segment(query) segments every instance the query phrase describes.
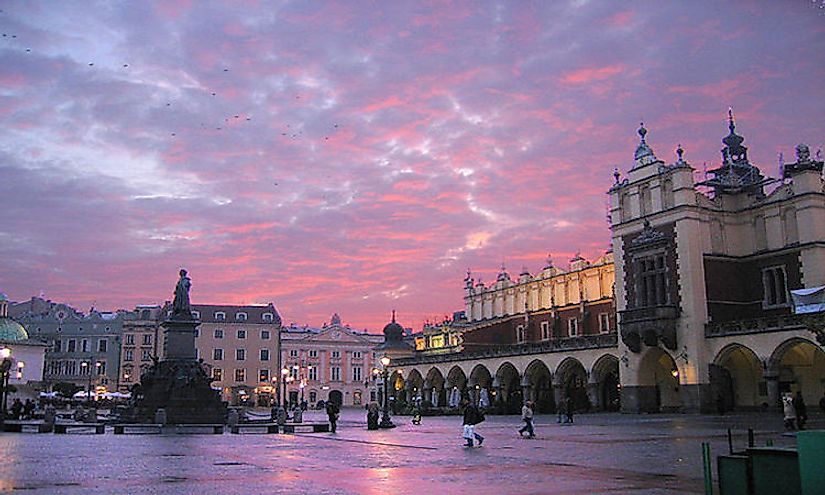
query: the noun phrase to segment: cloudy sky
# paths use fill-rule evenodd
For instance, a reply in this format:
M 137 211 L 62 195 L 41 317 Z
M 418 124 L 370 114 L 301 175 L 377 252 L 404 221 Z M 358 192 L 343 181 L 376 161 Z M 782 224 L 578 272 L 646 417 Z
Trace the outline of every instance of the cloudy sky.
M 340 2 L 27 2 L 0 2 L 0 290 L 19 302 L 39 293 L 85 310 L 126 308 L 170 299 L 179 268 L 186 267 L 193 279 L 192 302 L 242 304 L 275 302 L 286 322 L 321 324 L 335 311 L 355 327 L 379 331 L 396 308 L 402 324 L 414 327 L 462 308 L 462 280 L 468 268 L 489 283 L 504 262 L 510 274 L 541 269 L 549 252 L 561 267 L 577 252 L 591 260 L 603 254 L 610 244 L 604 209 L 614 167 L 629 169 L 641 119 L 650 131 L 647 139 L 659 157 L 670 163 L 680 142 L 697 173 L 718 163 L 728 106 L 732 106 L 754 162 L 775 177 L 779 151 L 792 162 L 794 145 L 803 141 L 818 149 L 825 140 L 825 19 L 821 2 L 806 0 L 727 2 L 596 1 Z

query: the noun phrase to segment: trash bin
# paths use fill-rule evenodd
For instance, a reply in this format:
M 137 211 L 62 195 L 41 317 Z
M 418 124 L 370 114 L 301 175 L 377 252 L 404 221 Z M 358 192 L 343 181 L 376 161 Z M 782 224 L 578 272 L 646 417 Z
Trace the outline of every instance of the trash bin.
M 817 495 L 825 493 L 825 459 L 825 430 L 811 430 L 797 432 L 797 446 L 799 466 L 799 473 L 802 491 L 802 495 Z

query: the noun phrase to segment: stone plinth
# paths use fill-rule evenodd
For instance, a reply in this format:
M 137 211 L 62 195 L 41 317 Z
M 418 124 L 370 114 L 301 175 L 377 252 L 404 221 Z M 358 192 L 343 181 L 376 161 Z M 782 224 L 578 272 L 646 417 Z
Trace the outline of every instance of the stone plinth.
M 207 373 L 203 364 L 196 359 L 194 336 L 199 321 L 172 318 L 163 322 L 165 341 L 163 359 L 154 363 L 149 370 L 142 374 L 135 411 L 137 421 L 149 423 L 154 422 L 158 409 L 164 409 L 167 424 L 225 424 L 227 411 L 225 403 L 220 400 L 219 392 L 211 388 L 212 379 Z

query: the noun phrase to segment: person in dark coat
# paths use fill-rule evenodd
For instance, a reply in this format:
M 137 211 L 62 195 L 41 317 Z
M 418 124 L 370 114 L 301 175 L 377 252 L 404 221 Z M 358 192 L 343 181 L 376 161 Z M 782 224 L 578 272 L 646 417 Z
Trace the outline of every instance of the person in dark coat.
M 802 396 L 801 391 L 797 391 L 793 401 L 794 408 L 796 412 L 796 418 L 797 426 L 798 430 L 803 430 L 806 422 L 808 418 L 807 411 L 807 407 Z
M 19 398 L 15 398 L 11 407 L 12 417 L 15 420 L 19 420 L 21 417 L 23 409 L 23 404 Z
M 32 419 L 34 416 L 35 407 L 35 403 L 30 399 L 26 399 L 26 400 L 23 406 L 23 419 Z
M 327 401 L 326 408 L 326 413 L 327 413 L 331 428 L 331 432 L 335 434 L 337 427 L 337 421 L 339 417 L 340 410 L 338 406 L 335 402 L 331 401 Z
M 463 437 L 465 438 L 467 447 L 473 447 L 473 439 L 478 440 L 478 445 L 481 446 L 485 438 L 475 430 L 475 426 L 485 420 L 484 415 L 479 411 L 477 407 L 468 401 L 465 401 L 463 420 L 464 432 Z
M 375 430 L 379 429 L 379 405 L 375 402 L 371 402 L 366 406 L 367 412 L 367 422 L 368 430 Z

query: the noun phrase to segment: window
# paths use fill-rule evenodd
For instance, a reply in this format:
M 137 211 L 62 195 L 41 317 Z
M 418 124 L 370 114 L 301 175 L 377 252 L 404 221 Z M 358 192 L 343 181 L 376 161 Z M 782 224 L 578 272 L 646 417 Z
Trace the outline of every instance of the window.
M 524 325 L 518 325 L 516 328 L 516 339 L 517 343 L 524 343 L 526 339 L 525 338 L 525 330 Z
M 236 369 L 235 372 L 235 382 L 244 382 L 245 380 L 246 372 L 245 374 L 245 369 Z
M 53 341 L 53 352 L 62 352 L 62 341 L 58 339 Z
M 226 316 L 225 312 L 215 312 L 214 315 L 214 319 L 217 321 L 225 321 L 226 317 Z
M 316 402 L 317 397 L 317 393 L 314 391 L 310 391 L 309 394 L 309 401 L 311 404 Z
M 763 307 L 767 308 L 772 307 L 780 307 L 788 304 L 786 275 L 784 266 L 777 266 L 763 269 L 762 273 L 763 283 Z
M 236 349 L 236 359 L 237 361 L 241 361 L 245 360 L 245 349 Z
M 289 368 L 289 375 L 292 379 L 297 380 L 299 377 L 299 371 L 300 369 L 298 365 L 294 365 Z
M 98 341 L 97 352 L 101 353 L 105 353 L 107 352 L 108 344 L 108 340 L 106 339 L 99 339 Z
M 214 332 L 214 338 L 217 339 L 223 339 L 224 336 L 223 331 L 222 329 L 215 329 Z
M 541 339 L 544 340 L 549 340 L 550 338 L 550 326 L 548 321 L 544 321 L 540 323 L 541 335 Z
M 289 352 L 289 356 L 293 358 L 295 358 L 299 357 L 299 351 L 296 349 L 291 349 Z
M 66 374 L 69 375 L 76 375 L 77 373 L 77 362 L 75 361 L 68 361 L 67 360 L 65 370 L 66 368 Z
M 567 324 L 568 322 L 568 334 L 571 338 L 578 335 L 578 320 L 575 318 L 569 318 Z
M 150 334 L 144 334 L 142 337 L 142 345 L 152 345 L 152 335 Z
M 144 349 L 146 348 L 142 349 L 141 357 L 141 361 L 145 362 L 147 361 L 151 361 L 151 349 Z
M 89 340 L 84 338 L 85 339 L 81 339 L 81 352 L 89 352 Z
M 240 339 L 245 339 L 246 337 L 246 330 L 237 330 L 237 338 Z
M 269 380 L 269 370 L 267 369 L 261 369 L 263 370 L 259 370 L 259 382 L 262 382 L 267 383 Z
M 213 351 L 213 360 L 218 361 L 219 361 L 223 360 L 224 353 L 222 348 L 214 348 Z
M 610 333 L 610 322 L 609 313 L 599 313 L 599 329 L 601 333 Z
M 362 368 L 359 366 L 353 366 L 352 369 L 352 381 L 359 382 L 362 380 Z
M 362 353 L 359 351 L 353 351 L 352 354 L 352 358 L 355 359 L 362 359 Z
M 262 330 L 261 333 L 261 340 L 269 340 L 270 338 L 270 331 L 268 330 Z
M 669 303 L 666 275 L 667 271 L 664 254 L 658 254 L 636 259 L 637 268 L 636 273 L 637 278 L 636 289 L 636 297 L 637 307 L 644 307 L 661 305 L 665 305 Z
M 106 362 L 104 361 L 100 361 L 96 363 L 97 376 L 101 376 L 106 374 Z
M 333 381 L 340 381 L 341 377 L 340 371 L 341 371 L 340 367 L 336 366 L 332 366 L 330 369 L 330 380 Z
M 311 381 L 317 381 L 318 379 L 317 367 L 315 366 L 312 366 L 308 367 L 308 379 Z
M 132 381 L 132 377 L 133 367 L 129 365 L 123 367 L 123 382 L 124 382 L 128 383 Z
M 134 334 L 125 334 L 124 337 L 124 344 L 127 345 L 134 345 L 135 343 L 135 338 Z
M 340 358 L 340 351 L 336 350 L 332 351 L 331 352 L 331 358 Z
M 133 361 L 134 359 L 134 350 L 132 349 L 125 349 L 124 352 L 124 361 Z
M 317 358 L 318 356 L 318 351 L 316 350 L 309 350 L 308 353 L 309 358 Z
M 269 361 L 270 359 L 270 353 L 269 349 L 260 349 L 260 361 Z
M 69 339 L 67 343 L 67 352 L 75 352 L 76 350 L 76 340 L 74 339 Z
M 192 310 L 190 313 L 194 320 L 195 319 L 200 319 L 200 312 L 198 311 Z
M 215 381 L 221 381 L 222 379 L 222 369 L 220 368 L 213 368 L 212 372 L 212 376 Z
M 269 313 L 264 313 L 262 316 L 263 321 L 269 323 L 271 323 L 273 320 L 273 314 Z
M 237 312 L 235 316 L 236 321 L 246 321 L 248 317 L 247 313 L 243 312 Z

